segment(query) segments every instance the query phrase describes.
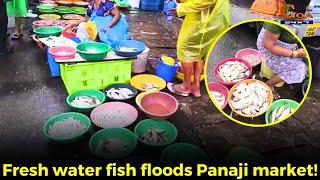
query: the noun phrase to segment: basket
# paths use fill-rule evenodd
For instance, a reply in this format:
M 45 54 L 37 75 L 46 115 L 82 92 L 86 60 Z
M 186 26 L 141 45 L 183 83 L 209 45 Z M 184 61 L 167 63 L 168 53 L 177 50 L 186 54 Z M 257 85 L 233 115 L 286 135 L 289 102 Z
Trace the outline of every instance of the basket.
M 248 79 L 239 82 L 232 87 L 229 92 L 228 97 L 228 102 L 229 106 L 233 112 L 234 112 L 241 116 L 251 118 L 257 117 L 263 114 L 269 110 L 273 102 L 273 96 L 272 91 L 269 87 L 268 85 L 263 82 L 259 80 L 253 79 Z M 235 92 L 235 89 L 242 83 L 250 83 L 254 81 L 257 81 L 267 88 L 269 91 L 270 92 L 268 96 L 269 105 L 267 109 L 263 112 L 261 112 L 258 114 L 252 115 L 248 115 L 244 114 L 240 111 L 235 110 L 231 104 L 231 97 L 233 96 L 233 92 Z
M 68 94 L 71 94 L 77 91 L 88 89 L 102 90 L 104 88 L 112 84 L 119 83 L 128 83 L 131 78 L 131 60 L 120 60 L 116 61 L 108 61 L 89 63 L 61 64 L 60 67 L 61 73 L 61 77 L 64 83 L 67 90 Z

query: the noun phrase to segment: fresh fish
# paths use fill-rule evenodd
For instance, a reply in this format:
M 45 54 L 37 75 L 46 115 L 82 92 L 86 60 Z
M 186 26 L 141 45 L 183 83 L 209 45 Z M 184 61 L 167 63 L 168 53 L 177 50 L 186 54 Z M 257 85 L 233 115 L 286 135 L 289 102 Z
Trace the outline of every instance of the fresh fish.
M 211 95 L 212 95 L 215 101 L 219 106 L 221 108 L 225 103 L 226 99 L 224 95 L 220 93 L 215 91 L 211 91 Z
M 152 83 L 148 83 L 144 82 L 143 84 L 142 82 L 142 89 L 147 90 L 154 90 L 159 89 L 159 86 L 155 85 L 157 84 Z
M 242 59 L 247 61 L 250 65 L 256 65 L 257 64 L 259 60 L 259 56 L 254 54 L 247 54 L 249 55 L 242 56 Z
M 277 108 L 272 111 L 269 117 L 269 122 L 271 123 L 276 122 L 284 118 L 289 115 L 292 111 L 292 108 L 290 107 L 285 107 L 287 106 L 286 104 L 282 106 Z
M 244 82 L 239 84 L 235 89 L 235 90 L 232 94 L 230 104 L 236 112 L 237 111 L 242 113 L 240 114 L 250 115 L 254 115 L 259 114 L 266 111 L 268 108 L 270 103 L 268 100 L 269 93 L 271 93 L 268 89 L 263 86 L 259 81 L 253 81 L 249 83 Z
M 239 81 L 243 79 L 249 75 L 249 69 L 242 63 L 238 61 L 230 61 L 225 63 L 218 68 L 217 75 L 220 79 L 226 82 L 235 82 Z
M 128 99 L 134 96 L 134 92 L 133 92 L 128 88 L 123 88 L 115 89 L 117 88 L 112 88 L 106 92 L 107 96 L 113 99 L 120 100 Z
M 101 104 L 101 102 L 97 97 L 93 96 L 76 96 L 78 97 L 74 97 L 76 98 L 70 102 L 72 106 L 79 107 L 79 108 L 83 108 L 95 106 Z
M 167 138 L 164 135 L 165 131 L 161 129 L 152 128 L 148 130 L 147 129 L 146 133 L 141 136 L 141 138 L 144 142 L 150 144 L 148 143 L 153 144 L 159 144 L 157 145 L 165 144 L 167 142 Z
M 75 137 L 83 133 L 88 128 L 85 124 L 81 123 L 81 122 L 73 117 L 69 117 L 65 119 L 58 121 L 53 124 L 49 126 L 48 133 L 51 137 L 62 139 L 67 139 Z

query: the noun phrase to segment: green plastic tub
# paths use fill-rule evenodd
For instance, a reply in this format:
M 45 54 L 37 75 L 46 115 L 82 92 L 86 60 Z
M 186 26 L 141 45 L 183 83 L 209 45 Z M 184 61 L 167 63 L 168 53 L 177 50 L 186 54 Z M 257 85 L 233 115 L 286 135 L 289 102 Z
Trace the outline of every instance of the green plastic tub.
M 67 103 L 70 108 L 74 111 L 86 114 L 87 115 L 89 115 L 94 108 L 100 105 L 105 102 L 106 98 L 105 94 L 102 92 L 98 90 L 81 90 L 79 91 L 78 91 L 69 95 L 66 100 Z M 102 102 L 98 105 L 92 106 L 88 108 L 81 108 L 73 106 L 71 103 L 77 96 L 95 96 Z
M 297 107 L 298 109 L 299 104 L 298 102 L 288 99 L 281 99 L 274 101 L 269 109 L 265 114 L 265 120 L 266 124 L 269 124 L 269 117 L 272 111 L 275 110 L 275 109 L 280 107 L 285 104 L 289 107 L 290 105 L 293 110 L 294 111 Z
M 178 163 L 183 163 L 186 165 L 192 165 L 204 163 L 203 164 L 209 163 L 210 159 L 209 157 L 203 150 L 196 146 L 191 144 L 185 143 L 176 143 L 166 147 L 162 152 L 161 155 L 161 162 L 164 163 L 171 165 L 180 164 Z
M 53 9 L 53 6 L 51 5 L 39 5 L 36 7 L 40 10 L 48 10 Z
M 43 129 L 43 133 L 51 140 L 59 143 L 63 143 L 63 144 L 75 142 L 81 139 L 89 130 L 91 126 L 91 122 L 88 116 L 75 112 L 69 112 L 67 113 L 63 113 L 55 116 L 51 118 L 44 124 Z M 48 134 L 49 127 L 54 124 L 54 123 L 68 118 L 69 117 L 73 117 L 73 118 L 78 120 L 87 126 L 87 129 L 81 134 L 75 137 L 67 139 L 59 139 L 52 137 Z
M 107 44 L 96 42 L 82 42 L 84 43 L 80 43 L 76 48 L 80 56 L 84 59 L 88 61 L 100 61 L 104 59 L 107 55 L 110 48 Z
M 139 141 L 149 146 L 156 147 L 166 146 L 172 143 L 176 140 L 178 133 L 177 129 L 176 128 L 173 124 L 168 121 L 164 120 L 159 120 L 145 119 L 147 120 L 140 121 L 135 127 L 134 132 L 136 135 Z M 165 130 L 164 135 L 167 139 L 168 140 L 167 143 L 159 145 L 159 144 L 150 143 L 146 143 L 146 142 L 142 140 L 141 136 L 151 129 L 152 128 Z
M 103 129 L 95 133 L 91 138 L 89 142 L 89 147 L 91 152 L 98 157 L 105 159 L 118 159 L 126 157 L 134 151 L 137 145 L 137 138 L 135 134 L 129 130 L 125 128 L 109 128 L 107 129 Z M 102 156 L 101 154 L 97 153 L 96 148 L 100 140 L 106 140 L 110 138 L 115 138 L 127 143 L 126 152 L 126 153 L 119 155 L 114 155 Z
M 39 12 L 42 14 L 49 14 L 56 13 L 56 10 L 54 9 L 39 9 Z
M 73 14 L 73 11 L 70 9 L 57 9 L 57 13 L 62 15 L 69 14 Z
M 34 32 L 38 38 L 43 38 L 51 36 L 57 36 L 57 37 L 61 35 L 63 29 L 60 27 L 53 26 L 49 26 L 47 27 L 42 27 L 34 29 Z
M 54 9 L 61 10 L 69 10 L 71 9 L 67 6 L 57 6 L 53 8 L 56 8 Z

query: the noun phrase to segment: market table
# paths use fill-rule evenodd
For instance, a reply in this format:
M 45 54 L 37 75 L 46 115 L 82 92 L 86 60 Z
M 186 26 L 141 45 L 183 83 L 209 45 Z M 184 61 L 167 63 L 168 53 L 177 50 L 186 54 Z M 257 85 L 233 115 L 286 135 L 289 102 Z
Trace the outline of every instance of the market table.
M 78 46 L 78 41 L 63 37 L 48 37 L 46 38 L 40 38 L 39 40 L 46 45 L 47 49 L 48 61 L 52 76 L 55 77 L 61 76 L 64 83 L 69 94 L 70 94 L 79 90 L 88 89 L 95 89 L 100 90 L 112 84 L 117 83 L 128 83 L 131 78 L 131 60 L 136 59 L 136 57 L 124 57 L 118 56 L 111 50 L 104 59 L 100 61 L 94 62 L 89 62 L 80 57 L 80 56 L 77 52 L 74 59 L 66 60 L 55 60 L 51 54 L 49 53 L 49 49 L 54 46 L 59 46 L 66 45 L 74 47 Z

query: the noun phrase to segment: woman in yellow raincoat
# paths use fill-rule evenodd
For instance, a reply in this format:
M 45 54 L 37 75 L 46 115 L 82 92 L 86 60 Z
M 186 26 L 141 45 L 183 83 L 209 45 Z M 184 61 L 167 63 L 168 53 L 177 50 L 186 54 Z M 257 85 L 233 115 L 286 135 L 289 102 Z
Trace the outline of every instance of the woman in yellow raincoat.
M 187 96 L 191 93 L 196 97 L 201 97 L 200 88 L 200 79 L 204 66 L 203 58 L 207 55 L 210 48 L 215 39 L 225 30 L 229 27 L 230 21 L 230 7 L 229 0 L 178 0 L 176 9 L 168 9 L 172 12 L 176 12 L 179 17 L 185 16 L 185 18 L 179 34 L 177 46 L 177 57 L 180 62 L 181 60 L 184 77 L 183 84 L 176 84 L 168 83 L 168 89 L 172 92 L 183 96 Z M 192 83 L 191 79 L 192 73 L 194 76 L 194 80 Z

